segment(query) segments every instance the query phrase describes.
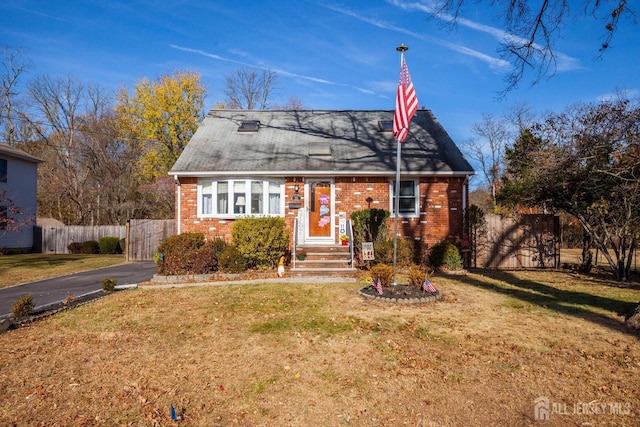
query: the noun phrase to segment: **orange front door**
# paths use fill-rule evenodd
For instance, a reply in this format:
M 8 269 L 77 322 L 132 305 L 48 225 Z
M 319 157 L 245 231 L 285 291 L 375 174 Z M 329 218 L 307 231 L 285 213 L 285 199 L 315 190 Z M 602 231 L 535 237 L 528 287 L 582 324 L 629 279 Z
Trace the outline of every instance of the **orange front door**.
M 310 238 L 331 238 L 334 224 L 333 217 L 333 210 L 331 194 L 331 182 L 326 180 L 314 181 L 308 180 L 309 188 L 309 205 L 307 206 L 309 211 L 309 218 L 308 225 Z

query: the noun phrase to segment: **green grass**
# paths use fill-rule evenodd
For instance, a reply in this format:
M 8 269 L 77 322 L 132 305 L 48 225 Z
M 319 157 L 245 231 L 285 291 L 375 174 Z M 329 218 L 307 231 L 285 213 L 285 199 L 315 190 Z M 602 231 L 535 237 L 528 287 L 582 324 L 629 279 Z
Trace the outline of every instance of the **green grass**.
M 172 403 L 183 415 L 183 425 L 356 425 L 364 427 L 386 425 L 432 425 L 432 419 L 443 425 L 533 425 L 533 400 L 551 390 L 556 401 L 585 401 L 638 402 L 640 386 L 640 356 L 636 333 L 624 328 L 617 310 L 638 295 L 638 283 L 625 284 L 562 272 L 521 271 L 436 278 L 445 300 L 425 305 L 390 305 L 363 299 L 357 292 L 361 283 L 274 283 L 201 287 L 127 290 L 0 335 L 0 383 L 5 404 L 0 414 L 0 425 L 38 425 L 44 419 L 54 425 L 171 425 L 168 409 Z M 604 424 L 634 424 L 633 418 L 609 417 L 589 418 L 583 416 L 559 418 L 549 426 L 594 422 Z M 564 304 L 574 304 L 570 312 Z
M 40 280 L 52 277 L 56 277 L 83 271 L 117 265 L 125 262 L 124 255 L 73 255 L 59 254 L 55 255 L 47 254 L 23 254 L 21 255 L 10 255 L 0 256 L 0 288 L 3 288 L 23 283 Z

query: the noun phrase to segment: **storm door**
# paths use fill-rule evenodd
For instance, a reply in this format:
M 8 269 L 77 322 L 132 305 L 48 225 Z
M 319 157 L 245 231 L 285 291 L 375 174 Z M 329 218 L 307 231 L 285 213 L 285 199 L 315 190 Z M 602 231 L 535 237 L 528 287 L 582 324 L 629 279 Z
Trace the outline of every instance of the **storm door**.
M 306 197 L 308 213 L 309 213 L 308 223 L 308 237 L 313 240 L 333 242 L 334 238 L 334 217 L 333 194 L 332 190 L 333 184 L 331 180 L 311 180 L 307 179 L 307 185 L 308 197 Z

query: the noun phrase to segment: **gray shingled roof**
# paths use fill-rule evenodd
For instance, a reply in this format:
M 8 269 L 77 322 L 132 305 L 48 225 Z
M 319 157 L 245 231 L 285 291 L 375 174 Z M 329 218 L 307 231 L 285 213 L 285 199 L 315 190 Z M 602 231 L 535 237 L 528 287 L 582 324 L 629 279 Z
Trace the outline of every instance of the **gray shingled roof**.
M 185 176 L 241 175 L 331 175 L 335 176 L 356 175 L 393 175 L 396 170 L 396 142 L 391 132 L 381 132 L 378 121 L 393 121 L 393 111 L 341 111 L 211 110 L 171 170 L 170 175 Z M 476 173 L 430 110 L 418 110 L 411 122 L 409 135 L 402 146 L 401 174 L 430 175 L 436 174 L 455 175 L 467 175 Z M 241 122 L 256 119 L 260 124 L 258 132 L 237 132 Z
M 11 157 L 23 160 L 34 163 L 40 163 L 44 162 L 44 160 L 29 154 L 21 150 L 12 147 L 4 143 L 0 143 L 0 156 L 4 156 Z

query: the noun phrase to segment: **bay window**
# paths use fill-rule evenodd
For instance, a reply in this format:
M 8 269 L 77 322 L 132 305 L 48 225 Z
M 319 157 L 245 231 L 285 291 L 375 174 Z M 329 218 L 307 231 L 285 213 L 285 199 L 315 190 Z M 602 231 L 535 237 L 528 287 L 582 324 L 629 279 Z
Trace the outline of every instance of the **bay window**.
M 283 181 L 268 181 L 245 179 L 213 180 L 208 179 L 200 179 L 198 187 L 198 216 L 231 217 L 249 215 L 281 216 L 283 212 L 284 185 Z

